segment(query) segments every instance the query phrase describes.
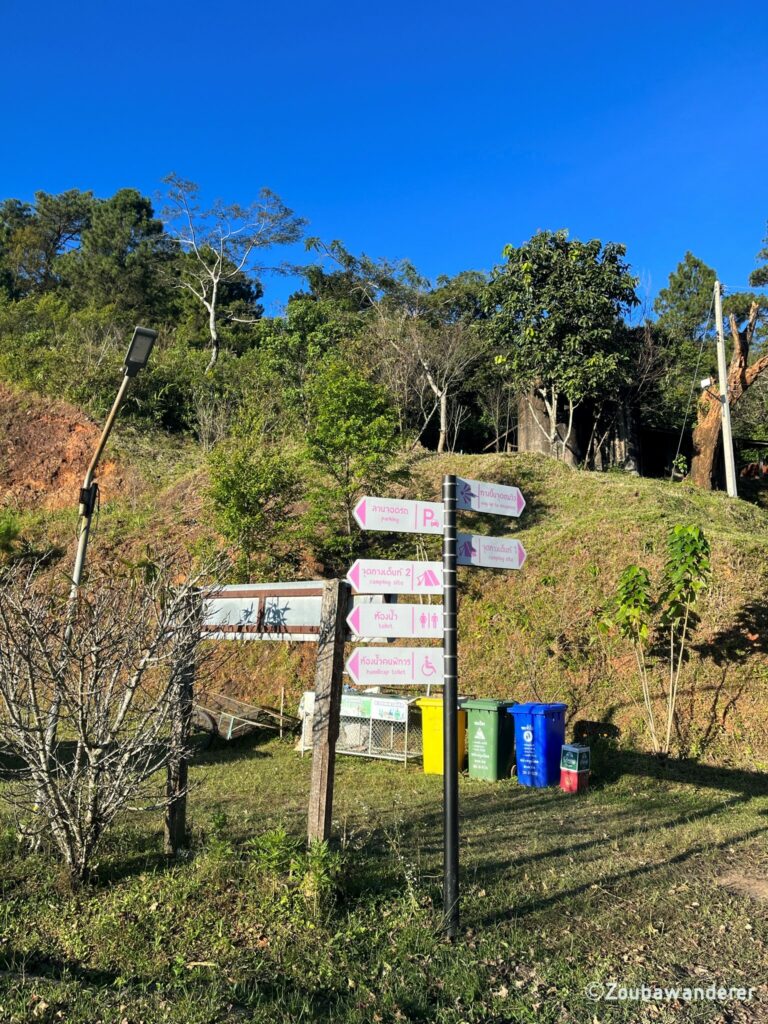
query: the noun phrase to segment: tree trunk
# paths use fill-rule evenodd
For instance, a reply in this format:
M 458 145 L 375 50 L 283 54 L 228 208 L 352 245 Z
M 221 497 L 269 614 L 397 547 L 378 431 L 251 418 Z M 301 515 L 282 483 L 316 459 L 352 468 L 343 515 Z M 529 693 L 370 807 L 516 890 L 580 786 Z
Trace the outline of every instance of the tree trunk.
M 437 448 L 437 453 L 440 454 L 446 452 L 448 431 L 448 398 L 447 389 L 444 389 L 439 396 L 439 405 L 440 421 L 439 438 Z
M 697 486 L 706 490 L 711 490 L 715 460 L 721 429 L 721 404 L 708 396 L 700 401 L 698 420 L 693 433 L 693 456 L 690 474 L 691 481 Z
M 518 429 L 517 446 L 519 452 L 536 452 L 551 455 L 550 443 L 548 437 L 550 429 L 550 421 L 545 402 L 532 391 L 520 397 L 518 404 Z
M 710 490 L 721 426 L 722 411 L 719 397 L 705 391 L 699 399 L 697 421 L 693 434 L 694 453 L 690 474 L 692 482 L 703 489 Z M 768 367 L 768 354 L 760 356 L 752 366 L 747 366 L 750 346 L 753 340 L 760 309 L 758 302 L 753 302 L 744 329 L 740 331 L 734 314 L 730 315 L 729 320 L 733 351 L 727 377 L 727 395 L 732 408 L 743 394 Z
M 624 405 L 620 405 L 617 412 L 615 433 L 612 446 L 612 464 L 618 466 L 627 472 L 639 476 L 638 455 L 638 449 L 633 412 L 631 408 Z

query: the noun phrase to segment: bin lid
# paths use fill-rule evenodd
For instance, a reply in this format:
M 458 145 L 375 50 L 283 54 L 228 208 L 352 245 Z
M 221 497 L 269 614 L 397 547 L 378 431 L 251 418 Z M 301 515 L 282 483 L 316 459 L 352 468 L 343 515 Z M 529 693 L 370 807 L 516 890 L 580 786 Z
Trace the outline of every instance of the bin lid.
M 477 698 L 464 701 L 462 705 L 465 709 L 489 711 L 503 711 L 512 708 L 514 701 L 504 701 L 488 698 Z
M 444 697 L 440 696 L 435 697 L 429 696 L 418 697 L 416 701 L 417 706 L 422 707 L 429 707 L 442 706 Z
M 507 710 L 512 714 L 545 715 L 548 713 L 565 711 L 567 704 L 558 702 L 553 703 L 549 703 L 527 702 L 529 703 L 515 704 Z

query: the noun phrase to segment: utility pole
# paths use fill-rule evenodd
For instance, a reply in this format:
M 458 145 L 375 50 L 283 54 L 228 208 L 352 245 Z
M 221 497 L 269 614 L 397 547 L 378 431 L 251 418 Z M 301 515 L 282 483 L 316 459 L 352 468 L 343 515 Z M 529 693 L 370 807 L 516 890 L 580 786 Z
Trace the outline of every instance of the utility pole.
M 728 377 L 726 359 L 722 304 L 722 287 L 719 280 L 715 280 L 714 300 L 717 335 L 717 353 L 720 399 L 722 414 L 722 433 L 726 475 L 726 484 L 728 496 L 736 499 L 737 493 L 736 474 L 728 392 Z

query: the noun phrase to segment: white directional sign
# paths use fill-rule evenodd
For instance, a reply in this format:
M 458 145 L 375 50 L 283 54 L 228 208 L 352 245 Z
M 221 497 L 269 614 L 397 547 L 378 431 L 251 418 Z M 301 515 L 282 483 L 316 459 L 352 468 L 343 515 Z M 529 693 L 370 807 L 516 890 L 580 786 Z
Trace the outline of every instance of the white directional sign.
M 443 527 L 443 503 L 365 496 L 357 504 L 353 512 L 358 525 L 365 530 L 428 534 L 439 534 Z
M 359 685 L 381 685 L 391 686 L 423 684 L 443 685 L 443 657 L 441 648 L 360 647 L 356 649 L 347 662 L 346 668 L 353 681 Z
M 470 565 L 480 567 L 507 569 L 520 569 L 528 556 L 519 540 L 457 533 L 457 560 L 459 565 Z
M 347 619 L 351 632 L 358 637 L 383 638 L 407 638 L 430 639 L 441 638 L 443 634 L 443 610 L 441 605 L 413 604 L 380 604 L 356 606 Z
M 487 482 L 457 478 L 457 509 L 462 510 L 472 510 L 482 512 L 515 517 L 519 517 L 526 504 L 524 497 L 518 488 Z
M 357 592 L 364 593 L 391 594 L 438 594 L 442 592 L 442 564 L 438 562 L 395 560 L 361 560 L 356 561 L 347 573 L 347 578 Z

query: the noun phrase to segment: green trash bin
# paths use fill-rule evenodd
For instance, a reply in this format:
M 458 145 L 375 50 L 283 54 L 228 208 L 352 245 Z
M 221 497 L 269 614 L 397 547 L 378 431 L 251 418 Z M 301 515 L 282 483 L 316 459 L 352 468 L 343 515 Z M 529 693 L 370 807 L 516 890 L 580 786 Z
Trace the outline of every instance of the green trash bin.
M 492 699 L 471 699 L 463 702 L 462 706 L 468 713 L 468 773 L 470 777 L 495 781 L 510 776 L 514 749 L 514 720 L 506 710 L 514 705 L 514 701 L 500 701 Z

